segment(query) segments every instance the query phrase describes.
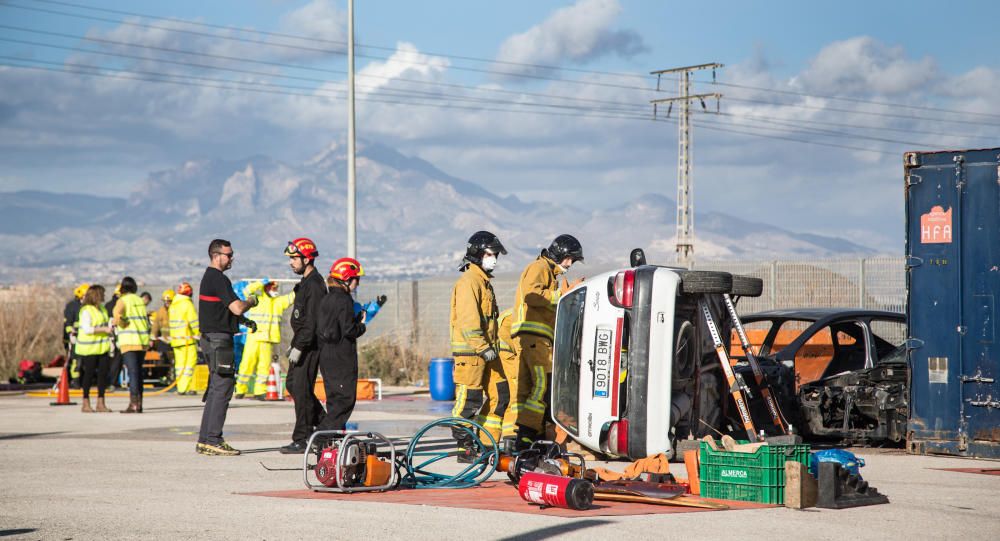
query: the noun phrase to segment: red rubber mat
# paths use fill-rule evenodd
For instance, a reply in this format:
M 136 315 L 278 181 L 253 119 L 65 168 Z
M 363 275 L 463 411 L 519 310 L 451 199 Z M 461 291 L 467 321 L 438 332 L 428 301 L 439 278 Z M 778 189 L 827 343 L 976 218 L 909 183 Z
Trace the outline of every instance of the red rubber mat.
M 710 509 L 618 502 L 596 501 L 592 509 L 581 511 L 558 508 L 542 508 L 522 500 L 513 486 L 504 482 L 488 482 L 478 487 L 466 489 L 435 489 L 401 490 L 379 493 L 361 493 L 347 494 L 314 492 L 307 489 L 248 493 L 243 495 L 300 499 L 345 500 L 400 504 L 501 511 L 563 517 L 647 515 L 715 511 Z M 751 502 L 723 501 L 733 510 L 767 508 L 776 506 Z
M 970 473 L 988 475 L 1000 476 L 1000 468 L 934 468 L 943 471 L 947 471 L 965 473 Z

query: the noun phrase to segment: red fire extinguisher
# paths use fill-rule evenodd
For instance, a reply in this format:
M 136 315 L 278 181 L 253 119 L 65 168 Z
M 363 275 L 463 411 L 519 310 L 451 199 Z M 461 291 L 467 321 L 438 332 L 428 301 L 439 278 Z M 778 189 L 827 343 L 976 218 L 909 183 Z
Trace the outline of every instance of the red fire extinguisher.
M 518 489 L 523 500 L 545 506 L 559 507 L 577 510 L 584 510 L 590 508 L 594 498 L 594 488 L 591 482 L 586 480 L 536 472 L 525 472 L 520 478 Z

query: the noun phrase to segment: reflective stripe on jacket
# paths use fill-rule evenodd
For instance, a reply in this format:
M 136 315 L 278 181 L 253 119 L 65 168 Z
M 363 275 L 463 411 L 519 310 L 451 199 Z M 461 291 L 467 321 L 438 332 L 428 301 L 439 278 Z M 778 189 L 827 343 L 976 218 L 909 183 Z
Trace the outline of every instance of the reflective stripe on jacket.
M 294 303 L 295 291 L 291 293 L 273 298 L 265 294 L 258 297 L 259 303 L 247 312 L 246 316 L 257 324 L 257 331 L 248 336 L 260 341 L 264 341 L 272 343 L 281 343 L 281 331 L 282 314 Z
M 133 293 L 127 293 L 119 298 L 118 303 L 122 308 L 120 315 L 116 309 L 116 315 L 120 317 L 120 323 L 116 329 L 117 343 L 121 351 L 128 351 L 146 349 L 150 342 L 149 334 L 150 326 L 146 306 L 142 298 Z
M 498 338 L 499 350 L 514 353 L 513 342 L 511 331 L 512 327 L 512 309 L 507 309 L 499 314 L 498 323 Z
M 80 329 L 78 333 L 77 339 L 74 350 L 77 355 L 82 356 L 100 355 L 110 352 L 111 346 L 111 338 L 109 334 L 104 332 L 89 334 Z M 79 312 L 81 316 L 85 311 L 90 319 L 90 328 L 108 326 L 109 318 L 106 309 L 102 306 L 98 307 L 91 305 L 84 305 Z M 79 327 L 79 318 L 76 326 Z
M 189 296 L 177 294 L 168 309 L 170 343 L 173 348 L 197 343 L 194 337 L 200 336 L 200 330 L 198 316 L 192 301 Z
M 498 311 L 494 293 L 489 276 L 477 265 L 471 263 L 454 285 L 451 297 L 450 314 L 450 329 L 451 349 L 453 356 L 476 355 L 497 344 L 497 323 Z
M 561 295 L 556 277 L 563 272 L 555 262 L 543 256 L 539 256 L 536 260 L 528 265 L 522 273 L 515 295 L 514 314 L 512 325 L 512 335 L 529 334 L 540 336 L 552 341 L 556 306 Z

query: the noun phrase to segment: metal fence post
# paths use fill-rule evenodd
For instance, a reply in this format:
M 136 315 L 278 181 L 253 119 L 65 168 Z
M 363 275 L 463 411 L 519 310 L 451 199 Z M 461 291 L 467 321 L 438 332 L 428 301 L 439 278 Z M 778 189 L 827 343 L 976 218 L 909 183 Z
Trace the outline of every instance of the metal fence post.
M 420 335 L 419 312 L 419 295 L 418 291 L 419 282 L 414 279 L 411 283 L 411 301 L 412 343 L 414 346 L 419 348 Z
M 770 309 L 774 310 L 777 308 L 776 303 L 776 295 L 777 273 L 777 261 L 772 261 L 770 265 Z
M 866 282 L 865 269 L 865 258 L 859 258 L 858 276 L 859 276 L 858 282 L 859 298 L 858 306 L 863 309 L 865 308 L 866 287 L 865 280 Z

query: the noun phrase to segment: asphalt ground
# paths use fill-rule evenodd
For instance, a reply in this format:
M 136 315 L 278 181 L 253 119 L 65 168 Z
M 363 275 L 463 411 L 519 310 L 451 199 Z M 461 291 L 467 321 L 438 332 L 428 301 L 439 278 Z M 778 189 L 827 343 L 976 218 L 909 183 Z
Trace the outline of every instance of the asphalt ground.
M 302 489 L 301 455 L 281 455 L 275 450 L 288 442 L 294 416 L 291 402 L 234 401 L 226 424 L 225 439 L 246 453 L 237 457 L 206 457 L 194 452 L 202 407 L 198 397 L 154 396 L 146 398 L 144 415 L 82 414 L 78 406 L 50 407 L 48 399 L 6 393 L 0 399 L 0 537 L 15 539 L 390 539 L 648 539 L 690 539 L 716 537 L 727 539 L 999 539 L 1000 531 L 1000 476 L 949 472 L 938 468 L 1000 468 L 1000 462 L 936 457 L 909 456 L 898 450 L 855 450 L 868 462 L 862 473 L 871 484 L 890 497 L 891 504 L 842 510 L 774 508 L 751 510 L 575 519 L 496 511 L 363 502 L 289 499 L 249 496 L 244 493 Z M 387 389 L 385 401 L 360 403 L 352 419 L 363 430 L 381 431 L 389 436 L 409 436 L 429 421 L 449 415 L 450 405 L 404 389 Z M 124 409 L 128 399 L 109 398 L 112 409 Z M 684 476 L 682 463 L 675 465 L 677 475 Z M 611 463 L 610 467 L 623 470 L 624 464 Z

